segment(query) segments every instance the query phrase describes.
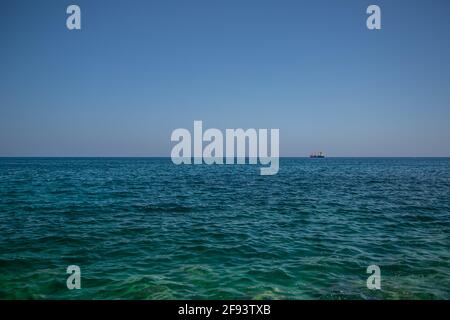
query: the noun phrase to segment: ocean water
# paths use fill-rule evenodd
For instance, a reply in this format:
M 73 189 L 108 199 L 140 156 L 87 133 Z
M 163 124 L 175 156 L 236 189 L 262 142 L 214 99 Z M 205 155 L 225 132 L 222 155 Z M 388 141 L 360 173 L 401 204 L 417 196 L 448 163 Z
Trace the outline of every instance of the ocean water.
M 370 158 L 282 159 L 278 176 L 259 176 L 259 166 L 177 166 L 165 158 L 57 159 L 1 158 L 0 163 L 0 299 L 299 299 L 450 299 L 450 158 Z M 381 290 L 368 290 L 366 268 L 373 263 L 381 267 Z M 81 268 L 81 290 L 68 290 L 66 268 L 73 263 Z

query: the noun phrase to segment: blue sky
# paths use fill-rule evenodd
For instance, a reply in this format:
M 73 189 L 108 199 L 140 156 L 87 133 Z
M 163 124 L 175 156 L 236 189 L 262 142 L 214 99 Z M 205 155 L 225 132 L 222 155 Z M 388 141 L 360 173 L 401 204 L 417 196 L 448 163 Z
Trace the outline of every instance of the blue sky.
M 172 130 L 183 127 L 192 130 L 193 120 L 203 120 L 204 128 L 280 128 L 280 152 L 282 156 L 307 156 L 311 151 L 321 150 L 332 156 L 450 156 L 450 1 L 366 1 L 358 0 L 336 1 L 195 0 L 189 1 L 81 1 L 36 1 L 4 0 L 0 6 L 0 156 L 170 156 Z M 70 31 L 65 28 L 66 9 L 69 4 L 79 4 L 82 12 L 82 31 Z M 382 9 L 382 31 L 369 31 L 366 27 L 366 7 L 377 3 Z

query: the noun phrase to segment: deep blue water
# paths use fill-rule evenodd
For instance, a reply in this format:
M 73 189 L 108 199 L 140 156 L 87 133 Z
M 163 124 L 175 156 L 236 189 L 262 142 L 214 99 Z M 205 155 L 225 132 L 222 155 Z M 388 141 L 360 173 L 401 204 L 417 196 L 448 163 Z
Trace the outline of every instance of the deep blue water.
M 364 158 L 282 159 L 278 176 L 259 176 L 259 166 L 176 166 L 168 159 L 93 159 L 48 159 L 2 158 L 0 162 L 0 298 L 41 298 L 104 299 L 108 298 L 167 299 L 195 298 L 204 299 L 350 299 L 450 299 L 450 158 Z M 66 267 L 72 263 L 81 267 L 82 290 L 68 290 L 66 286 Z M 381 290 L 368 290 L 366 268 L 373 263 L 381 267 Z

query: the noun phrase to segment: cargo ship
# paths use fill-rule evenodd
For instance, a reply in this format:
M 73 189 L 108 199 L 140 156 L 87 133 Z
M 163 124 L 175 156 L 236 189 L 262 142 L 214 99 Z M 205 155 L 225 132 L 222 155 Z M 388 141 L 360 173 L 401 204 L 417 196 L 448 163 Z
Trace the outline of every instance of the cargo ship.
M 310 158 L 325 158 L 325 154 L 322 152 L 315 152 L 311 154 L 310 153 Z

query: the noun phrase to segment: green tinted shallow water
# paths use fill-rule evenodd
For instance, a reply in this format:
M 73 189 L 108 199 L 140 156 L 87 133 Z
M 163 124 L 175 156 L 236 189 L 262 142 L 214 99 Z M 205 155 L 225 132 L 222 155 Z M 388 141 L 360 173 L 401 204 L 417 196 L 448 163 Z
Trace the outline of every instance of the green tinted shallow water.
M 312 299 L 346 299 L 350 298 L 381 299 L 448 299 L 450 295 L 450 159 L 360 159 L 356 158 L 298 159 L 282 159 L 279 174 L 274 176 L 259 176 L 259 166 L 174 166 L 169 159 L 22 159 L 0 158 L 0 298 L 91 299 L 127 298 L 136 299 Z M 366 288 L 366 267 L 372 264 L 380 265 L 382 275 L 382 291 L 371 291 Z M 69 291 L 66 286 L 66 267 L 72 264 L 80 266 L 82 274 L 82 289 Z

